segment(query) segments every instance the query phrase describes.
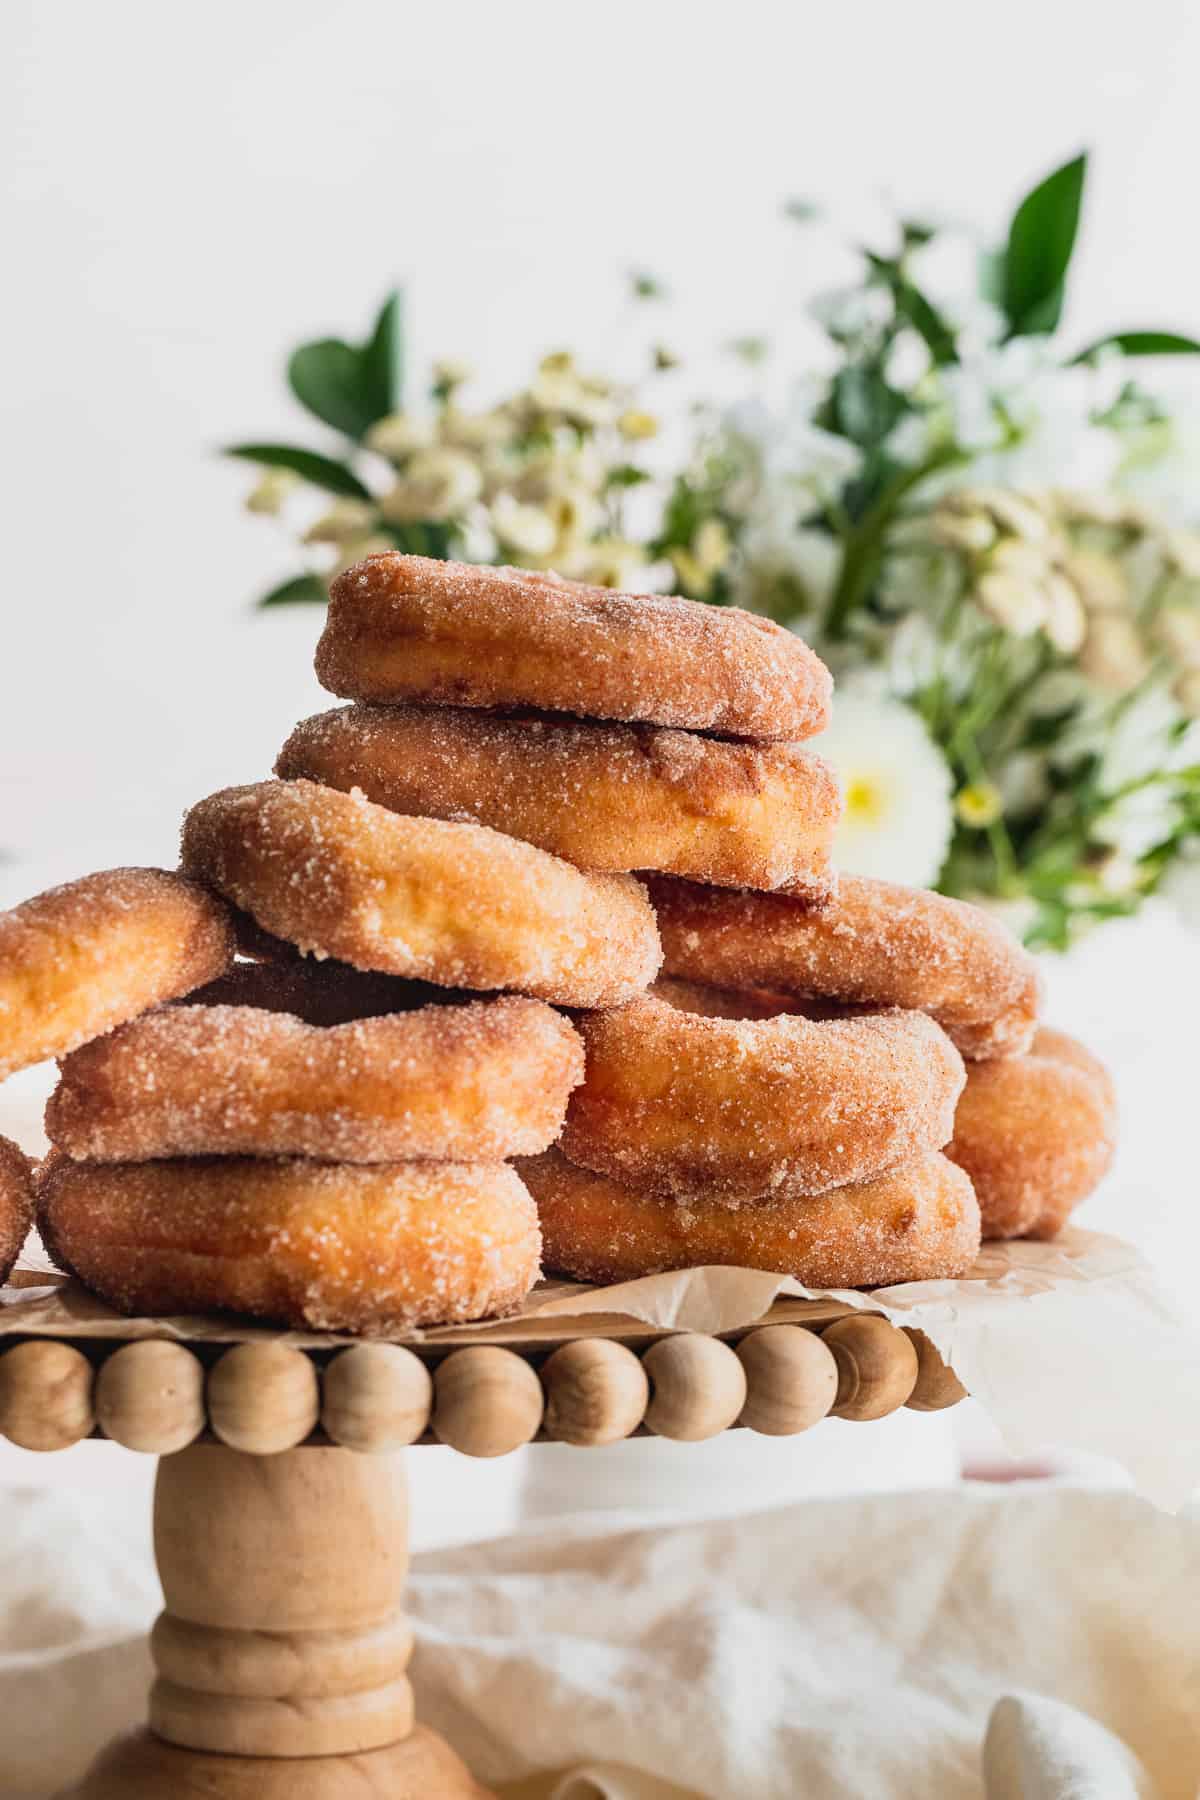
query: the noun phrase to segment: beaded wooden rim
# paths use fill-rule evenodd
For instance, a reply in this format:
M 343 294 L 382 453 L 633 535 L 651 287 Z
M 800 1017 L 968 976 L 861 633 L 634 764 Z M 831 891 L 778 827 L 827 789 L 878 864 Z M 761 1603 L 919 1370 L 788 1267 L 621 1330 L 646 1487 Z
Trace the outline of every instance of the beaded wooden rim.
M 504 1455 L 538 1439 L 594 1447 L 643 1433 L 696 1442 L 738 1425 L 775 1437 L 797 1434 L 828 1416 L 870 1422 L 900 1409 L 938 1411 L 964 1398 L 965 1389 L 924 1333 L 833 1303 L 780 1301 L 755 1325 L 726 1338 L 657 1330 L 634 1321 L 593 1318 L 544 1324 L 534 1337 L 516 1340 L 502 1323 L 460 1347 L 365 1342 L 325 1352 L 266 1337 L 224 1346 L 145 1337 L 128 1343 L 43 1336 L 15 1337 L 0 1355 L 0 1435 L 30 1451 L 60 1451 L 92 1436 L 144 1453 L 164 1456 L 204 1439 L 256 1454 L 275 1454 L 303 1445 L 335 1445 L 369 1455 L 440 1442 L 477 1458 Z

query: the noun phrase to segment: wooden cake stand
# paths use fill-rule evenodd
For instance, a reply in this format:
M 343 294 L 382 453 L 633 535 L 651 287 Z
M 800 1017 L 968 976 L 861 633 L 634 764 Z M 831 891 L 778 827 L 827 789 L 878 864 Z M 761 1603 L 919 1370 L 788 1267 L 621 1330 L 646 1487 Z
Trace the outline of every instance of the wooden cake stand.
M 161 1336 L 15 1335 L 0 1344 L 0 1433 L 27 1450 L 54 1451 L 97 1436 L 158 1457 L 153 1543 L 166 1603 L 150 1638 L 157 1677 L 150 1694 L 148 1726 L 108 1748 L 70 1797 L 92 1800 L 488 1800 L 447 1742 L 416 1724 L 407 1670 L 413 1639 L 401 1609 L 409 1549 L 401 1448 L 441 1442 L 475 1458 L 501 1456 L 539 1438 L 590 1447 L 645 1433 L 694 1442 L 738 1425 L 771 1435 L 797 1434 L 829 1415 L 865 1423 L 904 1407 L 936 1411 L 963 1398 L 964 1389 L 924 1335 L 831 1302 L 779 1300 L 756 1325 L 726 1339 L 660 1330 L 609 1315 L 438 1332 L 419 1342 L 304 1349 L 262 1331 L 191 1342 Z

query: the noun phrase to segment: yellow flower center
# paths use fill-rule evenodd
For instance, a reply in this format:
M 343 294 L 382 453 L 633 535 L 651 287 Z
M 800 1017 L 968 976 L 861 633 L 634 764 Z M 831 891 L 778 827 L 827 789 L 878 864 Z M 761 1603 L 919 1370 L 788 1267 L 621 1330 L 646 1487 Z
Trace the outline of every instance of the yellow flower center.
M 858 776 L 848 781 L 845 792 L 845 814 L 847 821 L 867 825 L 876 824 L 882 817 L 885 810 L 885 797 L 879 783 L 866 776 Z

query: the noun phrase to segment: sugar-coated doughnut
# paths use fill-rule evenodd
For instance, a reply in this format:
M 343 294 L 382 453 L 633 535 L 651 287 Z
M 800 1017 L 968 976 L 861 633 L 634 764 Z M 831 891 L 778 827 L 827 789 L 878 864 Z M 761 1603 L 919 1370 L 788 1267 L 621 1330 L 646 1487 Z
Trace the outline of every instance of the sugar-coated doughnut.
M 292 1327 L 373 1335 L 485 1317 L 517 1308 L 537 1277 L 541 1242 L 535 1205 L 519 1177 L 506 1164 L 385 1164 L 366 1167 L 287 1160 L 224 1158 L 121 1164 L 77 1163 L 53 1153 L 40 1173 L 37 1189 L 39 1227 L 54 1261 L 123 1313 L 152 1315 L 229 1311 Z
M 964 1075 L 962 1059 L 939 1027 L 923 1013 L 894 1011 L 832 1021 L 813 1021 L 794 1015 L 735 1020 L 682 1011 L 660 998 L 646 995 L 624 1006 L 587 1015 L 579 1021 L 587 1055 L 585 1080 L 571 1098 L 561 1143 L 571 1160 L 651 1192 L 685 1200 L 699 1193 L 737 1205 L 782 1188 L 813 1194 L 867 1178 L 949 1140 Z
M 970 1175 L 979 1198 L 985 1239 L 1052 1238 L 1062 1229 L 1074 1207 L 1096 1187 L 1111 1163 L 1116 1143 L 1116 1096 L 1107 1068 L 1081 1044 L 1064 1033 L 1043 1027 L 1026 1055 L 972 1066 L 956 1112 L 954 1134 L 946 1153 Z
M 583 1049 L 577 1034 L 561 1014 L 537 999 L 503 996 L 459 1005 L 434 1006 L 327 1027 L 311 1025 L 294 1016 L 241 1006 L 178 1006 L 154 1011 L 68 1056 L 45 1114 L 48 1138 L 75 1159 L 115 1162 L 213 1154 L 294 1155 L 335 1162 L 376 1163 L 433 1159 L 488 1162 L 544 1150 L 559 1134 L 570 1092 L 583 1076 Z
M 33 1166 L 18 1146 L 6 1137 L 0 1136 L 0 1284 L 6 1281 L 26 1240 L 33 1219 L 33 1206 L 31 1180 Z
M 735 1210 L 699 1199 L 686 1207 L 573 1165 L 556 1149 L 517 1165 L 540 1210 L 546 1270 L 589 1282 L 610 1283 L 683 1268 L 726 1265 L 778 1272 L 815 1288 L 860 1288 L 963 1276 L 973 1264 L 980 1244 L 979 1210 L 968 1178 L 942 1155 L 927 1151 L 874 1179 L 810 1197 L 786 1186 L 767 1200 Z
M 400 816 L 355 795 L 301 780 L 267 782 L 220 791 L 195 806 L 184 819 L 182 865 L 250 913 L 269 932 L 318 957 L 331 956 L 365 969 L 477 990 L 512 989 L 565 1005 L 612 1005 L 644 989 L 657 971 L 661 953 L 654 918 L 643 887 L 632 876 L 588 873 L 484 826 Z
M 819 911 L 783 896 L 729 892 L 658 876 L 648 878 L 664 948 L 664 973 L 731 988 L 748 987 L 819 996 L 853 1004 L 892 1005 L 926 1012 L 940 1023 L 965 1057 L 979 1060 L 1027 1050 L 1036 1028 L 1042 990 L 1035 963 L 1002 924 L 979 908 L 941 895 L 869 878 L 841 876 L 835 898 Z
M 481 823 L 538 846 L 583 868 L 611 871 L 663 870 L 728 887 L 786 890 L 818 902 L 831 893 L 830 848 L 842 805 L 833 770 L 793 744 L 734 743 L 649 725 L 603 724 L 557 717 L 500 717 L 453 708 L 356 705 L 320 715 L 298 724 L 280 755 L 275 771 L 283 778 L 305 777 L 344 790 L 356 789 L 394 812 Z
M 415 701 L 485 709 L 531 708 L 607 720 L 636 721 L 751 738 L 800 740 L 822 730 L 829 720 L 832 681 L 823 663 L 798 637 L 762 616 L 673 597 L 615 592 L 524 570 L 475 566 L 384 552 L 355 565 L 333 581 L 327 622 L 316 653 L 316 674 L 324 687 L 342 698 L 390 702 Z
M 183 994 L 221 974 L 234 960 L 234 937 L 227 907 L 210 892 L 178 874 L 150 868 L 121 868 L 91 875 L 45 892 L 0 915 L 0 1079 L 26 1066 L 63 1054 L 158 1003 Z
M 183 997 L 181 1006 L 233 1006 L 294 1015 L 311 1025 L 334 1026 L 380 1015 L 405 1012 L 431 1004 L 450 1004 L 469 996 L 430 984 L 357 969 L 329 958 L 322 961 L 300 955 L 293 946 L 280 943 L 280 959 L 269 962 L 236 961 L 226 974 Z

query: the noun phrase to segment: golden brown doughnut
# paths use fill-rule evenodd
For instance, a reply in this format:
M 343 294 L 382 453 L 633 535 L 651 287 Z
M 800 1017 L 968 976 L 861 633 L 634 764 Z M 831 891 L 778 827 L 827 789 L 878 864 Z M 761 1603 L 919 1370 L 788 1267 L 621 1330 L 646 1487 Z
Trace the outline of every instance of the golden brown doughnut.
M 517 1165 L 539 1207 L 546 1269 L 587 1282 L 610 1283 L 683 1268 L 725 1265 L 778 1272 L 815 1288 L 854 1288 L 960 1277 L 971 1268 L 980 1246 L 979 1211 L 968 1178 L 942 1155 L 927 1151 L 874 1179 L 810 1197 L 784 1187 L 767 1200 L 735 1210 L 700 1200 L 685 1207 L 575 1166 L 556 1149 Z
M 6 1137 L 0 1135 L 0 1285 L 6 1281 L 26 1240 L 33 1218 L 32 1184 L 32 1164 L 17 1145 Z
M 484 826 L 399 816 L 362 798 L 302 780 L 224 789 L 193 807 L 184 821 L 182 864 L 254 916 L 268 931 L 319 957 L 332 956 L 361 969 L 425 979 L 442 986 L 480 990 L 512 989 L 571 1006 L 611 1005 L 644 989 L 658 970 L 660 949 L 652 910 L 641 885 L 630 875 L 590 874 Z
M 305 777 L 344 790 L 359 789 L 371 800 L 396 812 L 481 823 L 538 846 L 583 868 L 611 871 L 664 870 L 723 886 L 790 891 L 819 902 L 833 890 L 829 852 L 842 805 L 833 770 L 793 744 L 732 743 L 648 725 L 604 724 L 561 718 L 504 718 L 450 708 L 358 705 L 326 713 L 298 724 L 282 751 L 275 770 L 283 778 Z
M 923 1013 L 894 1011 L 818 1023 L 796 1015 L 740 1020 L 682 1012 L 659 998 L 644 996 L 622 1007 L 587 1015 L 579 1021 L 587 1056 L 585 1081 L 571 1099 L 560 1145 L 571 1160 L 651 1192 L 684 1199 L 700 1193 L 735 1205 L 782 1188 L 811 1194 L 865 1179 L 949 1140 L 964 1075 L 962 1060 L 941 1029 Z
M 294 1016 L 241 1006 L 172 1007 L 156 1010 L 68 1056 L 46 1110 L 46 1131 L 51 1142 L 77 1160 L 118 1162 L 201 1155 L 295 1155 L 336 1162 L 377 1163 L 428 1159 L 489 1162 L 545 1149 L 560 1131 L 569 1094 L 583 1077 L 583 1046 L 567 1020 L 540 1000 L 505 996 L 458 1005 L 440 1005 L 328 1027 L 310 1025 Z
M 236 1006 L 294 1015 L 310 1025 L 334 1026 L 365 1018 L 409 1011 L 431 1004 L 449 1004 L 468 996 L 430 984 L 353 968 L 332 958 L 321 961 L 299 955 L 293 946 L 280 944 L 284 959 L 268 962 L 236 962 L 223 976 L 182 998 L 180 1006 Z
M 42 1168 L 37 1187 L 39 1227 L 54 1261 L 123 1313 L 151 1315 L 230 1311 L 293 1327 L 376 1335 L 504 1313 L 519 1305 L 537 1277 L 540 1246 L 536 1209 L 519 1177 L 506 1164 L 387 1164 L 364 1167 L 279 1159 L 184 1159 L 136 1164 L 76 1163 L 53 1153 Z
M 0 915 L 0 1079 L 22 1068 L 65 1053 L 160 1002 L 179 996 L 221 974 L 234 960 L 234 940 L 227 908 L 213 895 L 178 874 L 147 868 L 122 868 L 95 874 L 50 890 Z
M 841 876 L 834 900 L 818 912 L 782 896 L 721 891 L 666 877 L 648 877 L 664 948 L 664 973 L 731 988 L 750 987 L 817 996 L 858 1004 L 898 1006 L 927 1012 L 940 1023 L 965 1057 L 981 1060 L 1025 1051 L 1036 1028 L 1042 990 L 1034 961 L 999 922 L 977 907 L 941 895 L 868 878 Z
M 832 683 L 827 668 L 799 638 L 761 615 L 679 599 L 591 587 L 550 575 L 386 553 L 366 558 L 333 581 L 327 622 L 316 653 L 317 676 L 325 688 L 342 698 L 390 702 L 415 701 L 474 708 L 524 708 L 709 731 L 736 737 L 800 740 L 828 724 Z
M 1116 1145 L 1117 1108 L 1112 1080 L 1103 1064 L 1071 1036 L 1043 1027 L 1026 1055 L 972 1066 L 956 1112 L 954 1136 L 945 1153 L 970 1175 L 979 1198 L 985 1239 L 1052 1238 L 1062 1229 L 1074 1207 L 1092 1191 L 1109 1168 Z

